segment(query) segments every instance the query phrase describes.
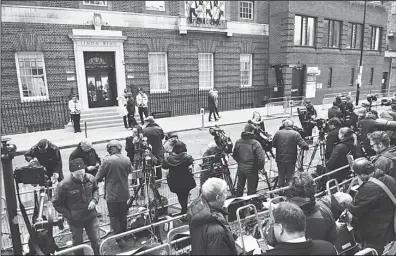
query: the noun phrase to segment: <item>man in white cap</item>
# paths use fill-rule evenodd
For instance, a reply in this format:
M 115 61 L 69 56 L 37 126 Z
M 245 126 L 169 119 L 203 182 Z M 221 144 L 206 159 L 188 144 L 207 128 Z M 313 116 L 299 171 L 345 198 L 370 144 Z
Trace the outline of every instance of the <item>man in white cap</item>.
M 114 230 L 114 234 L 117 234 L 125 232 L 127 227 L 127 201 L 130 196 L 129 192 L 128 177 L 133 171 L 133 167 L 128 157 L 121 154 L 122 147 L 120 142 L 116 140 L 112 140 L 107 145 L 107 150 L 109 155 L 104 158 L 102 163 L 96 176 L 97 181 L 100 182 L 105 178 L 105 196 L 109 213 L 110 223 L 111 228 Z M 125 239 L 117 239 L 116 242 L 121 247 L 125 246 Z
M 164 135 L 163 129 L 157 124 L 156 123 L 153 116 L 149 116 L 144 120 L 148 123 L 147 124 L 143 131 L 144 136 L 148 138 L 147 139 L 150 146 L 151 144 L 152 150 L 152 154 L 157 158 L 157 162 L 156 164 L 157 166 L 161 166 L 162 162 L 164 158 L 164 150 L 162 140 L 163 140 L 165 136 Z M 162 179 L 162 171 L 161 167 L 159 167 L 157 168 L 156 169 L 156 178 L 158 179 Z

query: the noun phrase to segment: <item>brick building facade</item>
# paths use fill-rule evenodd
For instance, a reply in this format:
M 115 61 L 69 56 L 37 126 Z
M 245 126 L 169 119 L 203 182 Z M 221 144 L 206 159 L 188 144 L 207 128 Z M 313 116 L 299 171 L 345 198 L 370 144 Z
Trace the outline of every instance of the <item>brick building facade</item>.
M 299 94 L 311 99 L 316 104 L 322 103 L 323 94 L 356 91 L 356 81 L 359 71 L 360 47 L 360 35 L 363 22 L 364 5 L 357 1 L 274 1 L 269 3 L 270 9 L 270 64 L 273 69 L 275 65 L 283 65 L 282 71 L 285 88 L 284 92 L 285 96 L 295 96 Z M 385 43 L 387 27 L 387 12 L 384 6 L 368 4 L 366 12 L 366 24 L 364 30 L 364 43 L 362 91 L 386 89 L 386 85 L 382 85 L 382 79 L 389 69 L 389 65 L 384 61 Z M 277 82 L 275 71 L 269 71 L 269 85 Z M 299 67 L 301 67 L 304 77 L 299 79 Z M 372 30 L 376 33 L 372 39 Z M 297 65 L 297 69 L 292 67 Z

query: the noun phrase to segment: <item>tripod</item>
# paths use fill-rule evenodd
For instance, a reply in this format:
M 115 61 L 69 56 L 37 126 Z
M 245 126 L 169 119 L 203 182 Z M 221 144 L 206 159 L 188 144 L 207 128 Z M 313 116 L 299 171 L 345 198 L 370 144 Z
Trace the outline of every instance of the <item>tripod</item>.
M 209 170 L 211 176 L 214 177 L 219 177 L 225 180 L 230 190 L 232 198 L 236 196 L 235 185 L 234 185 L 236 182 L 233 183 L 231 176 L 230 171 L 228 167 L 228 162 L 226 158 L 226 154 L 223 152 L 219 152 L 215 155 L 214 159 L 211 164 Z M 220 170 L 220 171 L 219 175 L 215 174 L 215 167 L 217 167 L 217 165 Z
M 323 166 L 325 166 L 325 149 L 326 141 L 324 136 L 324 132 L 320 131 L 318 141 L 315 143 L 313 151 L 307 167 L 307 172 L 311 166 L 314 159 L 319 148 L 321 164 Z M 299 154 L 298 157 L 297 168 L 300 172 L 304 171 L 304 153 L 307 151 L 302 149 L 301 149 Z
M 264 169 L 260 171 L 263 176 L 264 174 L 269 191 L 270 191 L 276 188 L 278 181 L 278 176 L 274 178 L 273 182 L 274 182 L 273 188 L 272 186 L 271 188 L 271 183 L 267 173 Z M 267 158 L 270 162 L 270 156 L 275 159 L 275 155 L 273 153 L 272 149 L 269 151 L 264 151 Z

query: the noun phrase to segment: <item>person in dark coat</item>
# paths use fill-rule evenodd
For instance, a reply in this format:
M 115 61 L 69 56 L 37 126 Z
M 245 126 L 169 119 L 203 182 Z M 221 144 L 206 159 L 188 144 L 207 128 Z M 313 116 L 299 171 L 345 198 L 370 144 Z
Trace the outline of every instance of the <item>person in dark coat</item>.
M 134 170 L 129 158 L 121 154 L 122 147 L 119 141 L 115 140 L 111 140 L 106 147 L 109 155 L 104 158 L 102 163 L 96 176 L 96 180 L 100 182 L 105 178 L 105 197 L 109 213 L 110 223 L 111 228 L 114 230 L 114 234 L 118 234 L 126 231 L 127 225 L 127 200 L 130 198 L 128 182 L 128 177 Z M 121 247 L 125 246 L 125 239 L 116 239 L 117 244 Z
M 303 211 L 297 206 L 288 202 L 282 202 L 276 205 L 278 206 L 273 211 L 273 218 L 275 223 L 274 228 L 274 234 L 278 243 L 274 248 L 264 253 L 264 255 L 337 255 L 334 246 L 329 242 L 321 240 L 315 240 L 308 237 L 306 230 L 306 226 L 308 226 L 308 222 Z
M 364 119 L 360 120 L 358 123 L 358 127 L 360 131 L 360 133 L 358 137 L 359 142 L 361 146 L 364 150 L 368 157 L 369 156 L 373 156 L 375 155 L 375 151 L 371 148 L 369 139 L 368 139 L 367 135 L 377 130 L 375 126 L 376 121 L 375 119 L 375 115 L 368 111 Z
M 92 143 L 87 139 L 83 139 L 78 145 L 76 149 L 72 152 L 69 158 L 69 162 L 75 159 L 79 158 L 83 159 L 84 163 L 86 167 L 85 171 L 90 174 L 94 176 L 95 176 L 98 170 L 101 163 L 101 161 L 98 155 L 95 150 L 92 146 Z
M 352 201 L 352 196 L 346 193 L 340 192 L 336 192 L 335 194 L 327 195 L 319 199 L 320 203 L 326 205 L 331 211 L 333 215 L 334 220 L 338 220 L 342 213 L 346 208 Z
M 70 175 L 59 183 L 52 201 L 54 208 L 65 217 L 69 225 L 73 241 L 73 246 L 83 244 L 83 229 L 85 229 L 95 255 L 100 255 L 99 249 L 100 245 L 99 226 L 99 222 L 97 218 L 97 213 L 95 207 L 99 201 L 99 188 L 94 176 L 85 172 L 86 167 L 83 159 L 77 158 L 70 161 L 69 165 Z M 78 255 L 83 255 L 83 251 L 79 251 Z
M 283 128 L 275 133 L 272 143 L 274 148 L 276 148 L 276 160 L 278 168 L 278 186 L 282 187 L 290 182 L 293 176 L 295 171 L 295 167 L 297 159 L 297 146 L 307 151 L 309 148 L 308 144 L 304 141 L 299 133 L 293 129 L 294 123 L 292 120 L 285 120 L 282 126 Z
M 359 234 L 363 244 L 363 248 L 373 248 L 381 255 L 385 245 L 394 240 L 394 224 L 395 206 L 389 197 L 381 187 L 371 181 L 370 178 L 374 178 L 384 183 L 394 196 L 396 196 L 396 184 L 395 179 L 387 175 L 381 170 L 375 168 L 374 164 L 365 158 L 359 158 L 354 161 L 353 166 L 354 171 L 363 182 L 363 184 L 359 187 L 358 192 L 349 207 L 350 212 L 357 220 L 355 227 L 356 232 Z
M 126 142 L 125 149 L 135 171 L 131 174 L 131 186 L 134 186 L 133 191 L 136 196 L 137 188 L 136 186 L 138 178 L 141 185 L 143 182 L 143 175 L 142 171 L 143 165 L 143 156 L 145 150 L 143 144 L 144 135 L 143 134 L 143 130 L 140 125 L 135 125 L 132 129 L 133 135 L 126 137 Z M 143 188 L 140 192 L 142 197 L 144 196 L 144 191 Z
M 168 133 L 166 137 L 165 135 L 165 140 L 166 140 L 163 146 L 164 148 L 165 159 L 166 158 L 171 154 L 173 153 L 173 149 L 175 145 L 179 140 L 177 133 Z
M 212 113 L 216 122 L 218 119 L 218 117 L 216 117 L 216 99 L 215 92 L 212 90 L 211 89 L 208 93 L 208 108 L 210 113 L 209 114 L 209 120 L 207 121 L 211 122 L 213 120 L 211 119 Z
M 382 170 L 386 174 L 392 177 L 396 180 L 396 147 L 390 147 L 390 139 L 387 133 L 383 131 L 376 131 L 368 135 L 369 140 L 371 145 L 373 149 L 377 154 L 371 161 L 375 164 L 375 168 Z
M 218 156 L 215 160 L 215 155 L 217 154 L 220 149 L 218 147 L 215 142 L 211 142 L 208 146 L 202 157 L 203 157 L 202 162 L 200 166 L 202 171 L 200 175 L 200 184 L 202 185 L 208 178 L 213 177 L 211 173 L 210 172 L 210 168 L 215 161 L 220 161 L 219 157 Z
M 331 209 L 327 207 L 327 205 L 320 201 L 315 201 L 315 194 L 317 191 L 317 184 L 309 173 L 305 172 L 297 172 L 290 184 L 290 189 L 285 192 L 288 201 L 299 206 L 306 216 L 306 231 L 305 233 L 306 237 L 315 240 L 323 240 L 334 244 L 337 238 L 337 230 L 335 221 Z
M 265 159 L 265 155 L 261 145 L 255 138 L 254 130 L 254 126 L 247 124 L 244 129 L 241 135 L 241 138 L 236 141 L 235 146 L 233 150 L 233 157 L 238 164 L 237 174 L 237 181 L 236 196 L 238 197 L 243 196 L 243 193 L 246 181 L 247 181 L 247 195 L 252 195 L 256 193 L 258 184 L 258 174 L 260 169 L 261 171 L 264 167 Z
M 128 114 L 127 113 L 128 127 L 130 128 L 134 126 L 138 125 L 138 124 L 134 116 L 135 116 L 135 101 L 133 97 L 132 93 L 128 92 L 126 95 L 127 103 L 126 102 L 126 107 Z
M 188 217 L 191 240 L 191 255 L 237 255 L 234 238 L 225 217 L 226 213 L 223 209 L 224 203 L 227 197 L 227 184 L 224 180 L 217 178 L 209 178 L 202 186 L 202 192 L 200 196 L 192 202 L 188 208 L 187 217 Z
M 46 168 L 46 174 L 49 179 L 56 180 L 60 182 L 64 178 L 62 168 L 62 161 L 60 152 L 57 146 L 45 139 L 42 139 L 35 145 L 25 153 L 25 161 L 29 162 L 36 158 L 40 164 Z
M 333 118 L 341 118 L 342 116 L 342 114 L 340 108 L 339 109 L 338 105 L 336 101 L 334 101 L 332 107 L 331 106 L 328 110 L 328 118 L 329 120 Z
M 326 138 L 326 142 L 325 157 L 327 159 L 329 159 L 334 148 L 335 144 L 339 143 L 340 139 L 339 141 L 338 134 L 340 129 L 342 125 L 341 126 L 341 121 L 337 118 L 333 118 L 328 121 L 329 132 Z
M 187 213 L 188 197 L 191 189 L 195 188 L 196 184 L 192 172 L 191 166 L 195 160 L 191 156 L 187 154 L 187 149 L 185 144 L 181 141 L 177 141 L 173 149 L 173 154 L 170 155 L 163 161 L 162 166 L 163 169 L 169 169 L 168 179 L 168 183 L 170 191 L 177 194 L 178 200 L 181 207 L 181 214 Z
M 356 157 L 356 150 L 355 143 L 353 135 L 353 131 L 349 128 L 344 127 L 339 130 L 339 136 L 340 142 L 336 144 L 329 158 L 326 162 L 326 167 L 328 172 L 332 171 L 341 167 L 348 165 L 348 161 L 346 157 L 347 154 L 352 154 L 352 156 Z M 335 173 L 330 176 L 336 179 L 339 183 L 343 181 L 348 177 L 350 173 L 350 169 L 345 169 Z
M 255 111 L 253 112 L 253 116 L 251 120 L 255 125 L 256 125 L 262 130 L 265 132 L 265 128 L 264 121 L 259 112 Z
M 156 179 L 162 179 L 162 170 L 160 166 L 161 165 L 164 158 L 164 150 L 162 140 L 163 140 L 165 136 L 164 135 L 163 129 L 157 124 L 156 123 L 153 116 L 148 116 L 145 120 L 147 123 L 146 127 L 143 129 L 143 133 L 146 138 L 147 136 L 148 142 L 152 148 L 152 153 L 157 159 L 157 163 L 155 164 L 159 166 L 160 167 L 156 167 Z

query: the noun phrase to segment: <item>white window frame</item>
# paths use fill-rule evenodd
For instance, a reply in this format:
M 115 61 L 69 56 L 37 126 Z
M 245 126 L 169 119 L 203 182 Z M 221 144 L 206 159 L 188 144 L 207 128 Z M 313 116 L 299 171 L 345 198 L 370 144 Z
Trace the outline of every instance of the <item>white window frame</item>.
M 211 66 L 211 83 L 209 87 L 202 87 L 201 85 L 201 81 L 199 81 L 199 90 L 209 90 L 214 88 L 214 60 L 213 53 L 198 53 L 198 62 L 199 78 L 200 76 L 200 72 L 208 72 L 208 70 L 203 70 L 201 71 L 199 67 L 200 67 L 200 56 L 210 56 L 212 65 Z
M 165 11 L 165 3 L 166 5 L 165 1 L 145 1 L 145 8 L 146 10 L 157 11 Z M 163 8 L 158 10 L 158 9 L 151 8 L 151 7 L 147 5 L 147 2 L 163 2 Z
M 391 1 L 391 14 L 396 14 L 396 1 Z
M 252 86 L 252 54 L 240 54 L 240 74 L 241 84 L 241 88 L 250 87 Z M 248 55 L 250 63 L 249 68 L 249 83 L 247 84 L 243 84 L 242 81 L 242 72 L 248 70 L 242 70 L 242 57 L 243 57 Z
M 253 20 L 254 18 L 254 5 L 253 1 L 239 1 L 239 17 L 240 19 L 249 20 Z M 248 14 L 250 13 L 244 12 L 243 11 L 242 13 L 241 8 L 245 8 L 249 9 L 249 5 L 251 5 L 251 18 L 247 18 L 246 16 L 250 15 Z M 242 7 L 243 4 L 248 4 L 248 7 Z M 242 17 L 243 15 L 244 17 Z
M 370 26 L 371 29 L 370 34 L 370 50 L 375 51 L 380 51 L 382 35 L 382 28 L 377 26 Z
M 45 67 L 44 56 L 42 52 L 16 52 L 15 55 L 15 59 L 19 89 L 20 94 L 21 102 L 26 102 L 42 100 L 47 100 L 49 99 L 48 86 L 46 75 L 46 71 Z M 46 96 L 37 96 L 25 97 L 23 94 L 23 88 L 21 80 L 21 73 L 19 59 L 21 57 L 29 57 L 31 56 L 37 58 L 35 59 L 41 58 L 41 61 L 43 65 L 43 73 L 45 89 Z M 37 77 L 39 77 L 38 74 Z
M 83 1 L 83 5 L 94 6 L 101 6 L 106 7 L 107 5 L 107 1 L 99 1 L 101 2 L 105 2 L 102 4 L 89 3 L 92 1 Z
M 149 68 L 149 73 L 150 89 L 150 93 L 154 93 L 167 92 L 169 91 L 168 78 L 168 72 L 167 57 L 167 53 L 165 52 L 149 52 L 148 55 L 148 64 L 150 65 L 150 55 L 163 55 L 165 56 L 164 60 L 165 60 L 164 66 L 165 64 L 165 80 L 166 88 L 164 89 L 152 89 L 151 85 L 150 74 L 150 66 Z M 158 74 L 158 69 L 157 72 Z

